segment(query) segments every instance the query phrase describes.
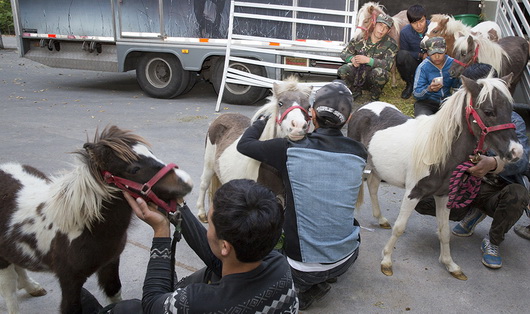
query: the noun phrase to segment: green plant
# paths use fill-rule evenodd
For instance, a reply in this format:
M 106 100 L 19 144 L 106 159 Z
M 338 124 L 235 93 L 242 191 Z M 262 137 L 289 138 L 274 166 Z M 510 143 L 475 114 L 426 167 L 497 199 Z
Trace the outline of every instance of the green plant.
M 0 33 L 3 34 L 14 34 L 15 30 L 14 29 L 13 14 L 12 16 L 11 2 L 8 0 L 0 0 Z

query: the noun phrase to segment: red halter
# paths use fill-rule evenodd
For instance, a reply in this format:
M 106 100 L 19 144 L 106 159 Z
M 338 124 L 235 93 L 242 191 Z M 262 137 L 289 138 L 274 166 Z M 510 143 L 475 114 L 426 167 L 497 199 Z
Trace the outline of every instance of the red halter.
M 478 114 L 474 109 L 472 100 L 471 98 L 468 106 L 466 106 L 466 119 L 469 131 L 474 137 L 474 133 L 472 129 L 470 119 L 469 119 L 472 114 L 474 120 L 482 130 L 477 146 L 474 152 L 475 156 L 478 153 L 484 153 L 485 151 L 483 147 L 486 135 L 491 132 L 507 129 L 515 129 L 515 124 L 509 123 L 498 125 L 490 127 L 486 127 Z
M 310 120 L 308 111 L 302 107 L 298 105 L 294 105 L 286 109 L 279 118 L 275 119 L 279 126 L 281 124 L 289 112 L 290 112 L 295 109 L 300 109 L 304 115 L 306 122 Z
M 477 44 L 475 50 L 473 58 L 466 64 L 460 61 L 455 58 L 452 60 L 456 63 L 466 68 L 470 65 L 475 63 L 477 61 L 478 57 L 479 44 Z
M 370 28 L 371 25 L 375 25 L 376 24 L 377 12 L 374 10 L 372 13 L 371 17 L 371 21 L 370 22 L 369 27 L 357 26 L 357 27 L 365 32 L 364 37 L 365 41 L 368 37 L 368 32 Z
M 109 171 L 101 171 L 105 181 L 109 184 L 113 184 L 120 189 L 129 193 L 135 198 L 142 197 L 144 200 L 153 202 L 164 209 L 169 213 L 175 212 L 177 209 L 177 205 L 176 200 L 171 200 L 169 204 L 158 198 L 151 188 L 163 177 L 170 171 L 178 167 L 176 164 L 170 163 L 163 168 L 150 179 L 147 183 L 143 184 L 112 175 Z

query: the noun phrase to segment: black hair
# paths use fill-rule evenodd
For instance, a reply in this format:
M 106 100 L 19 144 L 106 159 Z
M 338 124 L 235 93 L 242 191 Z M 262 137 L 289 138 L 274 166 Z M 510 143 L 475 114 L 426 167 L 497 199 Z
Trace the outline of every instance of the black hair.
M 426 17 L 426 11 L 424 7 L 418 4 L 415 4 L 408 8 L 407 13 L 407 18 L 410 24 L 418 21 L 422 19 L 424 17 Z
M 273 193 L 267 188 L 251 180 L 245 179 L 236 179 L 222 185 L 216 192 L 213 199 L 213 212 L 211 220 L 215 227 L 217 237 L 228 242 L 234 247 L 237 259 L 241 262 L 248 263 L 259 261 L 269 254 L 278 242 L 282 232 L 283 220 L 283 209 Z
M 481 63 L 476 63 L 470 65 L 463 71 L 461 75 L 473 80 L 477 80 L 482 78 L 486 78 L 490 72 L 494 72 L 492 73 L 492 77 L 498 77 L 497 71 L 489 64 Z

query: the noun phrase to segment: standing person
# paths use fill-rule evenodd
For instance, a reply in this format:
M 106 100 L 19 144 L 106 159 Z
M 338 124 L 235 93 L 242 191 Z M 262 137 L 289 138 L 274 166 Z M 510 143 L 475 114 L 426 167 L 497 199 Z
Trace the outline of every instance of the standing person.
M 502 260 L 500 255 L 499 246 L 504 239 L 505 235 L 520 218 L 530 199 L 528 191 L 524 184 L 523 176 L 527 170 L 530 150 L 524 120 L 516 112 L 512 111 L 512 122 L 516 127 L 516 133 L 519 141 L 523 146 L 524 154 L 517 162 L 503 164 L 502 160 L 489 151 L 485 155 L 481 155 L 477 164 L 466 171 L 470 174 L 483 179 L 478 194 L 471 204 L 461 210 L 451 210 L 450 220 L 462 220 L 451 230 L 454 235 L 464 237 L 471 236 L 476 226 L 488 215 L 493 218 L 488 234 L 483 240 L 481 245 L 482 255 L 482 262 L 486 267 L 495 269 L 502 267 Z M 470 65 L 461 75 L 476 80 L 491 75 L 496 76 L 490 65 L 481 63 Z M 435 215 L 435 209 L 434 200 L 424 199 L 416 206 L 416 210 L 423 214 Z
M 368 38 L 352 39 L 339 55 L 346 63 L 338 69 L 338 74 L 339 78 L 346 82 L 352 93 L 354 99 L 362 95 L 362 88 L 370 91 L 372 100 L 378 100 L 384 87 L 389 80 L 390 76 L 390 70 L 393 64 L 398 47 L 396 41 L 388 35 L 393 25 L 393 18 L 385 14 L 380 14 L 376 19 L 376 24 L 374 29 Z
M 352 108 L 352 97 L 348 88 L 339 79 L 321 88 L 316 92 L 314 104 L 311 110 L 315 131 L 299 141 L 295 142 L 285 138 L 281 138 L 264 141 L 259 140 L 266 123 L 265 119 L 256 121 L 242 136 L 237 147 L 238 151 L 243 154 L 272 166 L 280 171 L 286 191 L 285 218 L 284 228 L 285 238 L 284 250 L 291 268 L 300 303 L 300 310 L 307 309 L 313 302 L 323 297 L 331 288 L 328 282 L 334 282 L 336 278 L 346 272 L 357 258 L 360 244 L 360 226 L 354 218 L 354 207 L 362 181 L 362 174 L 368 153 L 362 144 L 342 135 L 341 129 L 348 121 Z
M 182 234 L 189 245 L 205 263 L 206 267 L 189 276 L 182 279 L 172 288 L 171 279 L 175 274 L 171 272 L 171 249 L 170 226 L 167 217 L 140 198 L 135 199 L 125 192 L 126 198 L 137 216 L 153 228 L 154 234 L 149 263 L 144 283 L 142 300 L 126 300 L 107 307 L 101 312 L 108 313 L 215 313 L 219 312 L 246 313 L 266 312 L 277 313 L 298 313 L 298 303 L 289 266 L 283 255 L 273 249 L 281 236 L 283 221 L 283 209 L 271 191 L 253 181 L 243 179 L 230 181 L 219 188 L 215 194 L 212 207 L 209 211 L 209 225 L 207 231 L 185 204 L 180 209 L 182 216 Z
M 457 78 L 451 78 L 449 71 L 454 59 L 445 54 L 446 50 L 446 43 L 444 38 L 440 37 L 433 37 L 425 41 L 428 57 L 421 62 L 416 71 L 414 82 L 414 96 L 416 99 L 414 106 L 414 115 L 417 117 L 422 114 L 430 115 L 438 111 L 443 100 L 451 95 L 453 88 L 459 87 L 461 81 Z
M 420 47 L 420 43 L 425 35 L 430 22 L 426 16 L 426 11 L 421 5 L 417 4 L 408 8 L 407 13 L 407 18 L 410 24 L 407 25 L 401 30 L 399 39 L 400 43 L 399 50 L 396 56 L 396 68 L 407 85 L 401 94 L 401 98 L 408 99 L 412 95 L 414 82 L 414 78 L 416 70 L 419 65 L 423 60 L 425 56 L 425 51 Z

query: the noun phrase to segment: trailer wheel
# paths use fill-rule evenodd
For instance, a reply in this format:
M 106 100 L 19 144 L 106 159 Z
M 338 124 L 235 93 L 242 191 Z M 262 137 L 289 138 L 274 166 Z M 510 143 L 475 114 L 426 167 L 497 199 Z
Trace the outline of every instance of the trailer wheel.
M 197 81 L 198 77 L 198 73 L 194 71 L 188 71 L 189 73 L 189 81 L 186 88 L 185 89 L 182 93 L 181 95 L 184 94 L 188 93 L 195 85 Z
M 169 54 L 154 53 L 143 55 L 137 65 L 136 74 L 137 80 L 141 88 L 151 97 L 168 99 L 173 98 L 179 95 L 185 90 L 188 85 L 190 75 L 188 71 L 183 70 L 182 66 L 179 60 L 176 56 Z
M 240 105 L 251 105 L 262 99 L 266 96 L 269 89 L 253 86 L 234 84 L 230 83 L 225 85 L 225 89 L 223 93 L 223 101 L 233 104 Z M 236 62 L 231 62 L 229 67 L 249 73 L 266 77 L 266 71 L 264 67 L 246 63 Z M 219 94 L 220 86 L 221 85 L 224 67 L 224 58 L 220 58 L 214 67 L 214 71 L 212 77 L 212 83 L 217 94 Z

